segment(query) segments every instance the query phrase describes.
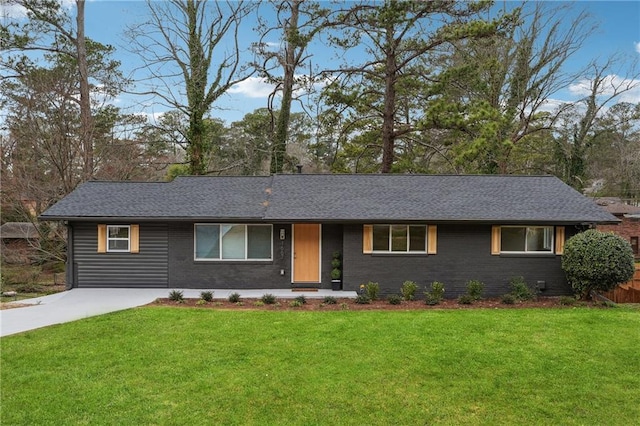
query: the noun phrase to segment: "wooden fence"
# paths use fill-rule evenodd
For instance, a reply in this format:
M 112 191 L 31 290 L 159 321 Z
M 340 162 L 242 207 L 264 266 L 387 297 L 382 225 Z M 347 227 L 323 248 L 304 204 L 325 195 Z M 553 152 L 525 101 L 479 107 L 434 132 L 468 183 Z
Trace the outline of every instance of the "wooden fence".
M 604 293 L 603 296 L 616 303 L 640 303 L 640 266 L 636 264 L 636 269 L 632 280 L 615 288 L 614 290 Z

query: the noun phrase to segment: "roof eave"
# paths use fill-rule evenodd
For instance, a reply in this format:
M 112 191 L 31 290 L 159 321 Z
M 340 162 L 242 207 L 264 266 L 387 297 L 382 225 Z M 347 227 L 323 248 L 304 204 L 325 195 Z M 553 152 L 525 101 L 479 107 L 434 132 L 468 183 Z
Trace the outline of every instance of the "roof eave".
M 188 221 L 265 221 L 262 217 L 208 217 L 194 216 L 192 217 L 180 216 L 97 216 L 38 216 L 38 220 L 45 221 L 94 222 L 100 221 L 109 222 L 165 222 Z
M 533 225 L 580 225 L 584 226 L 603 225 L 617 225 L 623 221 L 613 216 L 611 220 L 607 219 L 580 218 L 570 219 L 541 219 L 529 218 L 525 219 L 475 218 L 464 219 L 439 217 L 407 218 L 375 218 L 371 217 L 355 218 L 297 217 L 233 216 L 216 217 L 210 216 L 79 216 L 57 215 L 40 215 L 37 219 L 42 221 L 105 222 L 134 222 L 138 221 L 151 222 L 170 222 L 185 221 L 196 222 L 200 221 L 207 222 L 213 221 L 224 222 L 247 222 L 286 223 L 331 223 L 335 224 L 364 223 L 416 223 L 449 224 L 491 224 L 512 225 L 516 224 Z

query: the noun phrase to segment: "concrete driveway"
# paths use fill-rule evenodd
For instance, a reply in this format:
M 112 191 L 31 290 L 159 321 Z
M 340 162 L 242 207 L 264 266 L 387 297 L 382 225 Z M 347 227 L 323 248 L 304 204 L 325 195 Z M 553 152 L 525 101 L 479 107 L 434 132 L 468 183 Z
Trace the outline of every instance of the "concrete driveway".
M 155 289 L 112 289 L 100 288 L 96 289 L 74 289 L 51 295 L 32 299 L 21 300 L 15 303 L 26 304 L 31 306 L 0 310 L 0 336 L 6 336 L 51 325 L 78 320 L 111 312 L 132 308 L 150 303 L 156 299 L 166 297 L 172 289 L 161 288 Z M 336 297 L 356 297 L 356 292 L 336 292 L 329 290 L 320 290 L 316 292 L 293 292 L 289 289 L 277 290 L 226 290 L 212 289 L 215 299 L 226 299 L 230 293 L 236 292 L 246 298 L 258 298 L 267 292 L 279 298 L 294 298 L 301 295 L 310 298 L 321 298 L 328 295 Z M 185 298 L 199 298 L 203 289 L 177 289 L 183 292 Z

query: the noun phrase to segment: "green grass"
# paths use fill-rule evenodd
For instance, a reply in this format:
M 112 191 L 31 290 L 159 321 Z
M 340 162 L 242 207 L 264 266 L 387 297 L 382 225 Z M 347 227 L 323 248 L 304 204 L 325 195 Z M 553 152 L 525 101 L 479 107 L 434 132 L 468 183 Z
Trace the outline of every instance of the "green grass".
M 359 424 L 634 424 L 640 416 L 638 393 L 640 389 L 640 313 L 624 309 L 545 309 L 417 311 L 339 311 L 335 312 L 265 311 L 223 311 L 182 308 L 150 307 L 115 313 L 1 339 L 1 423 L 9 425 L 236 424 Z

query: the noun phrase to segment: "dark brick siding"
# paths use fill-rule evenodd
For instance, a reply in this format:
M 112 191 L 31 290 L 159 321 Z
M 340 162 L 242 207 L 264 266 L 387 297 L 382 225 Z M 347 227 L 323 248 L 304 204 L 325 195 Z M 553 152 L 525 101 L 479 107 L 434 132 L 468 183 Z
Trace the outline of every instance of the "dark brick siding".
M 522 276 L 530 285 L 544 280 L 545 286 L 544 295 L 557 295 L 572 294 L 561 267 L 561 256 L 493 256 L 490 251 L 491 239 L 491 225 L 438 225 L 437 255 L 387 255 L 362 253 L 362 225 L 350 225 L 344 227 L 344 289 L 357 291 L 360 285 L 374 280 L 380 284 L 382 294 L 398 293 L 403 281 L 410 280 L 417 282 L 422 290 L 433 281 L 442 281 L 445 285 L 447 298 L 454 298 L 465 292 L 467 280 L 479 280 L 485 283 L 485 296 L 499 296 L 510 291 L 509 281 L 511 277 Z M 571 227 L 566 227 L 567 239 L 577 231 Z
M 175 223 L 169 225 L 169 279 L 170 287 L 180 288 L 263 289 L 290 288 L 291 284 L 291 272 L 290 268 L 291 258 L 291 225 L 273 225 L 273 261 L 263 262 L 244 261 L 230 262 L 210 262 L 194 260 L 194 223 Z M 281 227 L 285 229 L 286 240 L 280 241 L 279 235 Z M 285 272 L 284 276 L 279 275 L 282 268 Z
M 563 295 L 572 293 L 560 266 L 561 256 L 494 256 L 490 255 L 491 225 L 438 225 L 437 255 L 382 255 L 362 254 L 362 225 L 355 224 L 347 225 L 323 224 L 322 229 L 322 263 L 321 288 L 331 288 L 331 259 L 334 251 L 341 251 L 343 258 L 343 289 L 358 291 L 359 285 L 372 281 L 380 282 L 382 294 L 398 293 L 403 282 L 407 280 L 417 281 L 422 290 L 433 281 L 442 281 L 445 285 L 447 298 L 454 298 L 465 292 L 466 281 L 473 279 L 483 281 L 486 287 L 486 296 L 498 296 L 510 291 L 509 278 L 522 275 L 528 283 L 545 282 L 544 295 Z M 74 262 L 74 285 L 82 287 L 93 286 L 195 288 L 233 288 L 264 289 L 289 288 L 291 284 L 291 225 L 273 225 L 273 260 L 268 262 L 210 262 L 194 261 L 193 234 L 193 223 L 176 222 L 167 224 L 140 224 L 140 254 L 96 253 L 97 239 L 96 224 L 74 224 L 70 236 L 75 243 L 69 250 Z M 567 226 L 565 230 L 567 239 L 578 231 L 574 227 Z M 285 241 L 279 240 L 280 228 L 285 230 Z
M 627 218 L 622 215 L 616 216 L 623 221 L 619 224 L 615 225 L 598 225 L 597 229 L 604 232 L 613 232 L 619 235 L 631 243 L 633 238 L 640 239 L 640 219 L 632 218 Z M 637 246 L 634 249 L 634 254 L 636 258 L 640 258 L 640 252 Z

